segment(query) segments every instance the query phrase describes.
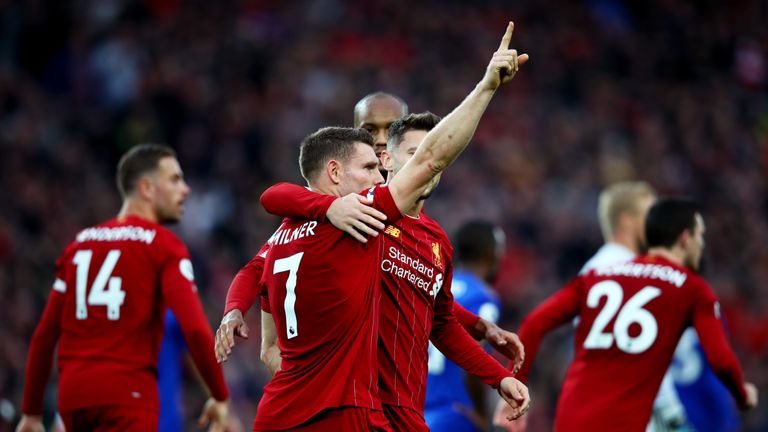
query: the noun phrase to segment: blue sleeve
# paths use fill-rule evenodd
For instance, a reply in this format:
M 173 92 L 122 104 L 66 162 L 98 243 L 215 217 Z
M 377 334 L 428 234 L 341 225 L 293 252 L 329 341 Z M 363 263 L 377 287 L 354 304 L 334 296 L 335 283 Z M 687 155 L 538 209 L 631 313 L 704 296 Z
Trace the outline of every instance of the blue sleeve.
M 182 373 L 184 358 L 186 354 L 186 344 L 180 327 L 172 312 L 168 310 L 165 317 L 165 331 L 158 360 L 158 385 L 160 401 L 160 409 L 159 430 L 183 430 L 184 424 L 182 402 Z
M 500 311 L 500 303 L 497 295 L 487 288 L 466 279 L 455 279 L 451 289 L 454 294 L 454 299 L 466 309 L 486 320 L 494 323 L 498 322 Z

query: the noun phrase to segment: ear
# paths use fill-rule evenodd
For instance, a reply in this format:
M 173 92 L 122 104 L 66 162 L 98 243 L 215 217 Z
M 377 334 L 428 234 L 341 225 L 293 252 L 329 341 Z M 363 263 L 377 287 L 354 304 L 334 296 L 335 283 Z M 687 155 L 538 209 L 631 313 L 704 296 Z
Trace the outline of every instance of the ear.
M 136 186 L 136 192 L 138 196 L 142 198 L 151 200 L 155 193 L 155 186 L 153 181 L 147 176 L 143 176 L 138 179 Z
M 326 172 L 329 178 L 333 184 L 338 185 L 341 181 L 341 174 L 342 168 L 340 163 L 336 160 L 330 159 L 326 165 Z
M 687 248 L 687 246 L 690 240 L 691 236 L 691 232 L 689 229 L 685 229 L 680 235 L 678 238 L 678 243 L 683 249 Z
M 630 229 L 632 225 L 633 220 L 633 216 L 629 213 L 627 212 L 623 212 L 618 215 L 620 216 L 619 217 L 617 223 L 618 227 L 623 231 L 626 231 Z
M 393 167 L 392 154 L 387 150 L 383 150 L 381 153 L 380 157 L 380 161 L 382 165 L 383 168 L 387 171 L 392 171 Z

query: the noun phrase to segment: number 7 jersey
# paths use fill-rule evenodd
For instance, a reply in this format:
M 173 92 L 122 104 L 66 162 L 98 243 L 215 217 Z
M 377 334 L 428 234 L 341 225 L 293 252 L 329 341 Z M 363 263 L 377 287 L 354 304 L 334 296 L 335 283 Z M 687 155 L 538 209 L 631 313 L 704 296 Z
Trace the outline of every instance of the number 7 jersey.
M 693 325 L 701 336 L 702 344 L 713 368 L 740 404 L 745 400 L 741 368 L 727 342 L 719 320 L 719 305 L 710 287 L 700 276 L 659 256 L 643 256 L 632 261 L 598 268 L 576 278 L 529 314 L 521 324 L 519 335 L 526 349 L 527 360 L 519 374 L 520 380 L 526 380 L 541 339 L 548 331 L 579 316 L 575 341 L 575 355 L 566 375 L 558 402 L 554 430 L 573 431 L 644 431 L 651 413 L 653 401 L 683 331 Z
M 261 281 L 269 303 L 261 307 L 273 315 L 281 356 L 280 369 L 264 389 L 264 394 L 258 407 L 253 429 L 262 430 L 287 429 L 298 426 L 323 410 L 346 406 L 353 406 L 381 410 L 381 404 L 378 394 L 378 376 L 377 349 L 381 294 L 378 265 L 383 251 L 381 234 L 363 245 L 327 222 L 285 219 L 270 240 Z M 402 217 L 386 185 L 369 189 L 368 195 L 374 198 L 373 206 L 386 214 L 391 222 Z

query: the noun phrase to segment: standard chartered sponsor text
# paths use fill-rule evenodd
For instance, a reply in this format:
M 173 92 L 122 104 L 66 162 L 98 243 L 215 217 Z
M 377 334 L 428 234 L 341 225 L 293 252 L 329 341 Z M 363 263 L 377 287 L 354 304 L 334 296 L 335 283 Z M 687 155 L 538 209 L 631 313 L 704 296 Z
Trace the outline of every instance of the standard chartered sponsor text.
M 381 269 L 396 276 L 404 279 L 416 287 L 426 292 L 435 297 L 442 286 L 442 274 L 439 274 L 435 281 L 435 285 L 431 287 L 433 278 L 435 271 L 433 267 L 424 264 L 420 259 L 411 257 L 404 253 L 394 246 L 390 246 L 387 256 L 381 261 Z

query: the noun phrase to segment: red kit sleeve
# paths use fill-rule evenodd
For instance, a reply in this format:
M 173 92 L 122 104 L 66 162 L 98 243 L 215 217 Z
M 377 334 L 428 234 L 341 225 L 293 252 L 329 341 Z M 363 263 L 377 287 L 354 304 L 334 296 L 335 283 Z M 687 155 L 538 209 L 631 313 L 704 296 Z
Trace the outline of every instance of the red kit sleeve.
M 276 215 L 289 218 L 317 220 L 319 222 L 324 222 L 327 210 L 336 198 L 335 196 L 321 194 L 311 191 L 305 187 L 288 183 L 279 183 L 267 189 L 261 196 L 260 201 L 265 210 L 270 213 Z
M 502 379 L 511 375 L 510 371 L 505 368 L 482 349 L 478 342 L 471 337 L 458 322 L 454 313 L 454 300 L 450 290 L 453 274 L 452 267 L 445 272 L 447 276 L 442 288 L 438 293 L 436 298 L 433 325 L 430 335 L 430 339 L 436 348 L 440 351 L 449 359 L 471 374 L 479 378 L 487 384 L 496 388 Z
M 212 331 L 203 310 L 202 305 L 198 297 L 191 262 L 185 246 L 176 239 L 170 247 L 170 255 L 163 261 L 161 271 L 161 283 L 165 304 L 169 306 L 177 320 L 183 333 L 191 356 L 200 374 L 208 387 L 212 397 L 220 401 L 227 400 L 228 392 L 220 365 L 216 361 L 213 348 L 214 342 Z
M 30 345 L 25 372 L 25 385 L 22 406 L 22 413 L 29 415 L 42 415 L 45 388 L 51 372 L 55 347 L 60 336 L 62 316 L 67 286 L 65 282 L 65 267 L 70 261 L 72 253 L 70 245 L 56 262 L 56 278 L 42 317 L 33 335 Z
M 526 383 L 533 362 L 542 339 L 548 332 L 570 321 L 577 316 L 580 303 L 580 294 L 579 287 L 582 279 L 576 278 L 563 288 L 529 313 L 520 325 L 518 335 L 525 348 L 526 359 L 517 376 L 522 382 Z M 510 363 L 509 368 L 514 367 Z
M 22 412 L 27 415 L 42 415 L 45 389 L 51 372 L 55 347 L 60 334 L 60 326 L 65 297 L 64 293 L 66 288 L 62 279 L 57 279 L 55 283 L 42 317 L 35 331 L 30 344 L 25 373 L 25 383 L 22 408 Z
M 225 315 L 233 309 L 239 309 L 244 317 L 253 305 L 260 293 L 260 281 L 262 276 L 264 265 L 266 255 L 269 249 L 269 245 L 265 244 L 255 256 L 244 266 L 240 270 L 232 281 L 227 293 L 224 313 Z
M 736 357 L 729 344 L 720 319 L 720 307 L 715 295 L 710 287 L 703 280 L 696 286 L 697 290 L 693 313 L 693 324 L 699 336 L 702 347 L 708 362 L 714 372 L 731 393 L 741 408 L 745 407 L 746 397 L 743 374 Z
M 456 318 L 460 324 L 471 336 L 477 340 L 481 340 L 484 338 L 484 334 L 479 333 L 475 327 L 480 319 L 480 317 L 467 310 L 457 302 L 454 302 L 453 311 Z

